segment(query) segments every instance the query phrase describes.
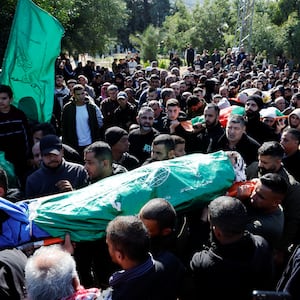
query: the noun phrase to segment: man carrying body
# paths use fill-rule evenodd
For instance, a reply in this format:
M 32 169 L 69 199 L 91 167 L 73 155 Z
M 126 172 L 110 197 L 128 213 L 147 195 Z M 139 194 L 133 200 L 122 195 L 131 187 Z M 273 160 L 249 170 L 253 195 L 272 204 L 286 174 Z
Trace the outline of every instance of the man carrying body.
M 220 138 L 216 144 L 216 148 L 211 150 L 214 151 L 220 150 L 229 151 L 235 151 L 239 152 L 245 161 L 246 165 L 250 165 L 252 162 L 257 161 L 257 151 L 260 145 L 257 141 L 253 139 L 246 134 L 246 125 L 244 117 L 240 115 L 233 115 L 229 117 L 226 127 L 225 134 Z
M 68 162 L 63 158 L 63 149 L 61 140 L 55 135 L 45 135 L 40 141 L 40 147 L 42 158 L 41 166 L 27 178 L 26 184 L 25 195 L 28 198 L 38 197 L 60 193 L 83 187 L 87 185 L 88 176 L 83 166 L 79 164 Z
M 84 166 L 88 173 L 90 182 L 94 183 L 102 179 L 116 174 L 123 173 L 127 171 L 124 167 L 118 164 L 113 163 L 112 151 L 110 146 L 105 142 L 101 141 L 97 141 L 87 147 L 84 151 L 84 160 L 85 164 Z
M 200 132 L 198 133 L 194 144 L 195 146 L 194 151 L 204 153 L 210 153 L 216 147 L 216 143 L 225 132 L 224 128 L 220 125 L 219 118 L 220 108 L 216 104 L 208 103 L 204 110 L 204 114 L 205 124 L 199 124 L 200 128 Z
M 110 145 L 112 152 L 112 154 L 113 162 L 121 165 L 127 169 L 128 170 L 132 170 L 140 166 L 138 159 L 134 156 L 128 153 L 129 149 L 128 132 L 122 128 L 117 126 L 115 126 L 108 128 L 105 132 L 105 141 Z
M 77 243 L 74 254 L 80 278 L 84 286 L 88 287 L 93 286 L 98 283 L 102 287 L 107 285 L 110 274 L 115 268 L 110 261 L 104 238 L 93 241 L 83 242 Z M 105 142 L 101 141 L 97 141 L 88 146 L 84 151 L 84 161 L 85 163 L 84 167 L 87 171 L 89 178 L 89 182 L 92 184 L 107 177 L 126 172 L 128 170 L 121 165 L 113 163 L 112 151 L 110 146 Z
M 282 204 L 284 215 L 284 230 L 276 253 L 282 257 L 279 259 L 287 259 L 290 254 L 288 250 L 291 245 L 299 244 L 300 220 L 300 184 L 287 171 L 282 164 L 282 160 L 284 155 L 284 149 L 278 142 L 272 141 L 274 142 L 266 142 L 258 149 L 258 162 L 251 165 L 246 169 L 247 177 L 249 179 L 258 178 L 267 173 L 276 173 L 282 176 L 286 181 L 288 185 L 288 190 L 282 202 Z M 277 263 L 282 264 L 286 263 L 282 261 Z M 283 270 L 279 270 L 280 273 Z
M 112 287 L 112 299 L 125 299 L 138 300 L 142 299 L 157 300 L 175 300 L 172 290 L 175 288 L 164 284 L 172 274 L 165 269 L 161 263 L 152 258 L 149 253 L 150 247 L 150 242 L 149 235 L 145 226 L 141 220 L 135 216 L 119 216 L 109 223 L 106 230 L 106 241 L 111 258 L 113 262 L 120 266 L 123 270 L 113 273 L 110 279 L 110 284 Z

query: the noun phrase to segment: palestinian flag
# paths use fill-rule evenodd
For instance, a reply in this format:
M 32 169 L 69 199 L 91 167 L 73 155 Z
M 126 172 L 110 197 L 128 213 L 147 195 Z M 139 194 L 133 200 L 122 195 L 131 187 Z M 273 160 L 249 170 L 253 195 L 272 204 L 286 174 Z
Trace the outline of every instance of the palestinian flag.
M 244 115 L 245 111 L 244 107 L 236 105 L 231 105 L 231 106 L 224 108 L 220 110 L 220 114 L 219 118 L 220 122 L 223 127 L 226 127 L 227 121 L 229 117 L 230 116 L 236 114 L 240 115 Z M 191 124 L 194 125 L 197 123 L 203 123 L 205 122 L 204 117 L 204 115 L 200 116 L 198 116 L 192 119 L 191 120 Z

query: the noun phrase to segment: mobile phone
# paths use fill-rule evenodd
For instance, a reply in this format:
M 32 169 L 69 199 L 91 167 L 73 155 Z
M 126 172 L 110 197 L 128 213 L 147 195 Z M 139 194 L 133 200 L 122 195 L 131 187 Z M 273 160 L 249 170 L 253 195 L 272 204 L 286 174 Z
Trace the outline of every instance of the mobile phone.
M 254 290 L 252 294 L 253 296 L 253 300 L 290 300 L 292 299 L 291 295 L 287 292 L 279 291 L 272 291 L 258 290 Z

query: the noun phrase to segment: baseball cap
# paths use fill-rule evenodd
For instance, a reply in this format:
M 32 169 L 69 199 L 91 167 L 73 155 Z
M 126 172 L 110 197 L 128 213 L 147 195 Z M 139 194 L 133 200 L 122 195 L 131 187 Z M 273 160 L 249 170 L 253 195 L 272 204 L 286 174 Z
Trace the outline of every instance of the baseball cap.
M 108 91 L 113 90 L 118 90 L 118 87 L 116 85 L 112 84 L 110 85 L 109 85 L 107 89 Z
M 60 139 L 57 135 L 51 135 L 51 134 L 43 137 L 40 141 L 40 150 L 42 155 L 45 155 L 50 153 L 52 154 L 59 155 L 61 150 L 62 150 L 62 143 Z
M 127 99 L 128 97 L 126 93 L 126 92 L 121 91 L 121 93 L 120 91 L 117 95 L 117 99 Z

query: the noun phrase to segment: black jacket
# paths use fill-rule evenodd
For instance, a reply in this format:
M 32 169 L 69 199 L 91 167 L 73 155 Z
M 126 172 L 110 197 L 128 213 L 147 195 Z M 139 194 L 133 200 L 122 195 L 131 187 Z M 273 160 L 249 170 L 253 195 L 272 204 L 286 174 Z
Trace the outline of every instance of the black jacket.
M 245 162 L 247 166 L 251 164 L 253 162 L 258 160 L 258 149 L 261 145 L 255 140 L 246 134 L 244 133 L 242 137 L 235 147 L 235 149 L 230 149 L 229 144 L 227 137 L 225 132 L 223 135 L 216 144 L 216 148 L 212 150 L 216 151 L 220 150 L 229 151 L 236 151 L 240 153 Z
M 202 153 L 209 153 L 213 152 L 219 139 L 224 135 L 225 131 L 220 122 L 219 121 L 216 125 L 210 128 L 206 128 L 197 135 L 195 143 L 195 151 L 198 151 Z
M 272 278 L 272 253 L 266 240 L 259 236 L 247 233 L 239 241 L 225 245 L 215 244 L 208 249 L 195 253 L 190 263 L 190 267 L 192 271 L 194 282 L 195 295 L 199 295 L 195 299 L 215 300 L 220 299 L 242 300 L 252 299 L 252 290 L 257 289 L 269 289 Z

